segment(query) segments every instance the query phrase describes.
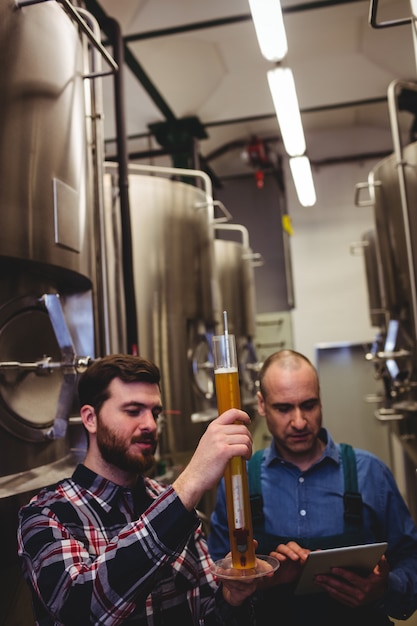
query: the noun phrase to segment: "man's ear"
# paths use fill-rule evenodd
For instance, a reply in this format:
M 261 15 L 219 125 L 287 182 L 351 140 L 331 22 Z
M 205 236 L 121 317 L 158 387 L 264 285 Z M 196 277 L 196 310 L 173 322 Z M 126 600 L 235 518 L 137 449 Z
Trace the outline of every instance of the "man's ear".
M 83 405 L 80 410 L 80 413 L 83 424 L 87 431 L 91 434 L 95 433 L 97 430 L 97 417 L 93 406 L 89 405 Z
M 257 395 L 257 408 L 259 415 L 264 416 L 265 416 L 265 404 L 264 399 L 261 392 L 259 390 L 256 395 Z

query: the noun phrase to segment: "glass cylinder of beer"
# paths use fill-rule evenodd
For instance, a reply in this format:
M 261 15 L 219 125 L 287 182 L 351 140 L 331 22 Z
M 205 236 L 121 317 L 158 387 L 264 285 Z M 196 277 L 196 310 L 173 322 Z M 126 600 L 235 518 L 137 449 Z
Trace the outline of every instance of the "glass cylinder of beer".
M 230 460 L 224 473 L 229 533 L 233 568 L 240 569 L 250 569 L 256 566 L 253 542 L 253 534 L 250 505 L 246 462 L 243 457 L 237 456 Z M 239 382 L 235 338 L 226 331 L 224 335 L 213 336 L 213 346 L 214 368 L 217 407 L 220 414 L 231 408 L 241 408 Z

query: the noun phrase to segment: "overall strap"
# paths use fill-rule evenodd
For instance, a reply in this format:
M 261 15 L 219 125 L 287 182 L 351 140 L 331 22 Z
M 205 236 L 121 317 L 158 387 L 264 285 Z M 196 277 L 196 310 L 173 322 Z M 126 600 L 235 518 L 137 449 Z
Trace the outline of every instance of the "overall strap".
M 263 502 L 261 482 L 261 464 L 264 450 L 262 449 L 254 453 L 248 463 L 248 480 L 250 501 L 253 525 L 258 527 L 263 525 L 264 518 L 263 509 Z
M 352 446 L 343 442 L 340 446 L 341 451 L 344 475 L 344 486 L 345 490 L 344 497 L 344 516 L 345 524 L 349 526 L 353 526 L 357 527 L 362 525 L 363 509 L 362 497 L 358 490 L 357 470 L 356 463 L 356 457 Z

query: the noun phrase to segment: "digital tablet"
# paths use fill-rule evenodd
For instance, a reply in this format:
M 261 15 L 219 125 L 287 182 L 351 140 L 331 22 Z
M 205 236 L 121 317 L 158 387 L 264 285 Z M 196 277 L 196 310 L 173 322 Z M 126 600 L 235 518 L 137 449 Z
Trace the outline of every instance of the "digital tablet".
M 339 567 L 347 569 L 357 569 L 367 572 L 371 572 L 387 549 L 388 544 L 385 542 L 314 551 L 309 554 L 294 593 L 297 595 L 324 592 L 324 589 L 314 582 L 314 577 L 318 574 L 330 573 L 331 567 Z

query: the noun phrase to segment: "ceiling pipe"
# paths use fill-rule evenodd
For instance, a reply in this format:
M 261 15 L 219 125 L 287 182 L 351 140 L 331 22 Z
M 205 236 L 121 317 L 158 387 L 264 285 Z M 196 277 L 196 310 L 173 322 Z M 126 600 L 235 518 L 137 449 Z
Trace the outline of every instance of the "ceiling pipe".
M 249 13 L 243 15 L 183 25 L 181 26 L 128 35 L 122 39 L 125 62 L 150 96 L 168 122 L 176 119 L 174 113 L 163 99 L 138 62 L 127 46 L 128 42 L 173 35 L 180 33 L 216 27 L 251 20 L 253 16 Z M 287 14 L 326 8 L 359 2 L 363 2 L 366 0 L 318 0 L 315 2 L 303 3 L 282 9 L 283 13 Z M 366 100 L 328 105 L 300 110 L 301 114 L 311 113 L 350 107 L 386 102 L 386 97 Z M 255 116 L 243 119 L 225 120 L 217 122 L 209 122 L 202 125 L 205 128 L 273 118 L 275 113 L 262 116 Z M 107 16 L 97 0 L 85 0 L 88 9 L 97 19 L 101 23 Z M 130 157 L 136 159 L 145 158 L 145 152 L 136 152 Z M 151 137 L 151 133 L 128 137 L 128 140 L 144 137 Z M 210 156 L 204 158 L 200 156 L 202 162 L 210 161 Z M 154 151 L 146 151 L 147 156 L 152 155 Z M 155 151 L 154 155 L 159 156 L 162 151 Z M 352 158 L 359 160 L 363 159 L 360 155 Z M 107 144 L 117 140 L 107 140 Z M 221 178 L 217 182 L 225 179 Z
M 215 28 L 252 20 L 251 13 L 239 15 L 185 24 L 173 27 L 138 33 L 131 34 L 124 37 L 124 43 L 132 42 L 180 34 L 186 32 L 191 32 L 204 29 Z M 358 2 L 364 2 L 364 0 L 319 0 L 315 2 L 303 3 L 289 7 L 282 7 L 282 14 L 289 14 L 324 8 L 328 8 L 345 4 L 350 4 Z
M 301 109 L 301 114 L 317 113 L 325 111 L 337 110 L 343 108 L 350 108 L 369 105 L 387 103 L 387 96 L 382 97 L 336 104 Z M 226 126 L 234 124 L 251 123 L 267 119 L 271 119 L 276 117 L 275 113 L 259 116 L 251 116 L 243 118 L 232 119 L 206 123 L 204 128 Z M 218 157 L 232 149 L 247 144 L 247 139 L 241 139 L 225 144 L 203 158 L 200 154 L 201 161 L 205 163 Z M 129 157 L 135 160 L 139 159 L 154 158 L 171 154 L 166 150 L 157 149 L 151 150 L 130 152 Z M 128 141 L 150 138 L 151 133 L 139 133 L 128 136 Z M 280 135 L 265 139 L 267 141 L 280 141 Z M 116 143 L 116 138 L 105 140 L 106 145 Z M 108 158 L 113 161 L 113 156 Z
M 132 53 L 122 38 L 120 45 L 124 63 L 138 80 L 167 121 L 176 119 L 175 115 L 167 103 L 163 98 L 138 61 Z M 96 0 L 85 0 L 85 4 L 88 11 L 94 15 L 107 37 L 110 37 L 106 31 L 104 26 L 107 20 L 111 19 Z
M 310 160 L 312 167 L 320 168 L 326 166 L 339 165 L 349 163 L 353 163 L 362 162 L 370 160 L 378 161 L 392 155 L 392 151 L 383 151 L 368 153 L 361 153 L 349 155 L 341 157 L 333 157 L 322 159 Z M 253 173 L 249 172 L 250 173 L 233 174 L 220 177 L 220 181 L 240 180 L 253 178 Z M 265 176 L 272 175 L 276 175 L 276 171 L 271 168 L 265 168 Z
M 177 119 L 174 113 L 150 79 L 127 45 L 128 42 L 136 41 L 173 35 L 183 32 L 195 31 L 201 29 L 212 28 L 235 23 L 252 20 L 252 16 L 249 12 L 248 14 L 240 15 L 219 19 L 183 25 L 176 27 L 163 29 L 141 33 L 132 34 L 122 38 L 124 62 L 135 76 L 168 122 Z M 304 3 L 282 9 L 283 13 L 295 13 L 310 10 L 325 8 L 358 2 L 362 2 L 365 0 L 317 0 L 319 1 L 308 3 Z M 108 17 L 108 16 L 97 0 L 85 0 L 86 7 L 95 17 L 101 25 Z M 207 123 L 203 125 L 207 128 Z

